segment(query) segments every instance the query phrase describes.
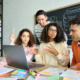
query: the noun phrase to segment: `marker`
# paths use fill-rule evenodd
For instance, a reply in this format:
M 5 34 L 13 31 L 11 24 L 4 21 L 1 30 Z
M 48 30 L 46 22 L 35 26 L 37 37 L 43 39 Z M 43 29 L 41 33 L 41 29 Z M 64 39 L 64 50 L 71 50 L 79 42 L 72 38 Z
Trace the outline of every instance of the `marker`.
M 30 71 L 30 73 L 35 79 L 35 77 L 39 78 L 40 76 L 40 74 L 35 71 Z
M 30 74 L 35 78 L 35 72 L 30 70 Z

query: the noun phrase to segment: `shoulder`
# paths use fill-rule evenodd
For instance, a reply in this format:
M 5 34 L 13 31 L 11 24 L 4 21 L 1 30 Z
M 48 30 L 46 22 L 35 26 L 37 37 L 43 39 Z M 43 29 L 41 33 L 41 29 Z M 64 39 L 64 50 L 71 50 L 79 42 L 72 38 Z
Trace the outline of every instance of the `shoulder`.
M 46 46 L 48 44 L 43 42 L 38 46 L 43 47 L 41 46 Z
M 63 42 L 58 43 L 59 45 L 60 46 L 67 47 L 67 43 L 65 41 Z
M 39 25 L 41 24 L 36 24 L 35 27 L 35 29 L 38 28 L 42 27 Z
M 78 45 L 76 44 L 79 42 L 75 41 L 72 41 L 72 46 Z

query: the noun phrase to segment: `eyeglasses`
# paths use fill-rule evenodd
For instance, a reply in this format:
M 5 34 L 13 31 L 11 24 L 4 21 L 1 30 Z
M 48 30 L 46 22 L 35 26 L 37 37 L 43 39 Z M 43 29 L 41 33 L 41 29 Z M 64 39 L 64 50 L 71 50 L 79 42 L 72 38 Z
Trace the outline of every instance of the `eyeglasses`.
M 58 31 L 50 28 L 49 30 L 52 32 L 56 32 Z

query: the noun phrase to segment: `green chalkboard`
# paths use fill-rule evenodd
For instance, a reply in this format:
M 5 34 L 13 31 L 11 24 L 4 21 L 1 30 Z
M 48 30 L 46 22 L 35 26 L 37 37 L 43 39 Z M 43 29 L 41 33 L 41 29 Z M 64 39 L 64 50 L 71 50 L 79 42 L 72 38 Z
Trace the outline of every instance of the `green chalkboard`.
M 73 5 L 72 5 L 62 8 L 57 9 L 50 11 L 47 12 L 48 20 L 48 21 L 52 21 L 53 23 L 53 21 L 58 22 L 61 26 L 62 24 L 62 26 L 66 33 L 68 38 L 68 43 L 67 41 L 68 45 L 72 45 L 71 44 L 72 41 L 70 36 L 69 35 L 70 30 L 69 29 L 68 21 L 73 18 L 80 16 L 80 3 L 78 3 Z

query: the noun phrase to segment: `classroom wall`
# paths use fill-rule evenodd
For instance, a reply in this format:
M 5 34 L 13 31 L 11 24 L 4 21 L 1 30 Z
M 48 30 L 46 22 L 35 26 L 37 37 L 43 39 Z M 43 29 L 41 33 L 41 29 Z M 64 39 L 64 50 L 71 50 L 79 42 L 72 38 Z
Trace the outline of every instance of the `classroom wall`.
M 58 8 L 72 4 L 79 2 L 80 2 L 80 0 L 3 0 L 3 44 L 10 44 L 9 35 L 10 37 L 11 31 L 12 33 L 15 26 L 14 34 L 15 32 L 15 37 L 17 36 L 19 31 L 24 28 L 29 28 L 33 33 L 34 25 L 34 15 L 38 10 L 42 9 L 46 11 Z
M 3 0 L 3 44 L 10 44 L 9 35 L 10 37 L 11 31 L 12 33 L 15 26 L 14 35 L 15 33 L 15 37 L 17 37 L 19 31 L 24 28 L 29 28 L 33 33 L 34 25 L 34 15 L 38 10 L 42 9 L 46 11 L 52 10 L 57 8 L 64 7 L 68 5 L 80 2 L 80 0 Z M 70 56 L 70 63 L 72 59 L 72 53 L 71 48 L 69 48 L 71 53 Z

